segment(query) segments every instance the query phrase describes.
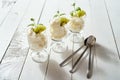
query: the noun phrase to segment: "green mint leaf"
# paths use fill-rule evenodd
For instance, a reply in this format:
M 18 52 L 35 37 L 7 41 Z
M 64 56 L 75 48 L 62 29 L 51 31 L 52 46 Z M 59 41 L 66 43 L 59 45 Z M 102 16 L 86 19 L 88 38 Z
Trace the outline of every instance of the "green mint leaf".
M 73 3 L 72 6 L 75 6 L 77 4 Z
M 61 13 L 60 16 L 65 15 L 65 13 Z
M 61 12 L 57 11 L 58 14 Z
M 63 26 L 68 23 L 69 19 L 65 18 L 66 17 L 61 17 L 60 20 L 60 26 Z
M 35 24 L 29 24 L 28 27 L 31 26 L 35 26 Z
M 32 21 L 35 21 L 34 18 L 29 19 Z
M 59 16 L 57 15 L 57 14 L 53 16 L 55 17 Z
M 73 12 L 74 11 L 70 12 L 70 15 L 73 16 Z
M 36 34 L 39 33 L 43 32 L 46 28 L 43 24 L 38 24 L 33 30 Z
M 77 6 L 76 11 L 80 10 L 81 12 L 81 8 L 79 6 L 78 8 Z
M 43 25 L 41 22 L 40 24 L 36 24 L 39 25 Z

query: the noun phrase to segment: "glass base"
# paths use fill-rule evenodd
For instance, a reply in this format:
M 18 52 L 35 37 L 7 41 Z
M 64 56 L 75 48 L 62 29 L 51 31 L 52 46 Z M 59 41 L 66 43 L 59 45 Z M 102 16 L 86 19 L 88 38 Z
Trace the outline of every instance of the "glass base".
M 77 43 L 83 43 L 84 39 L 84 37 L 79 33 L 71 33 L 70 37 L 69 38 L 72 42 Z
M 31 55 L 31 56 L 33 60 L 34 61 L 38 63 L 42 63 L 46 61 L 47 61 L 48 57 L 48 55 L 47 51 L 43 50 L 41 52 L 37 52 L 33 51 Z
M 63 53 L 67 51 L 67 45 L 63 42 L 56 42 L 53 46 L 52 48 L 54 52 L 59 53 Z

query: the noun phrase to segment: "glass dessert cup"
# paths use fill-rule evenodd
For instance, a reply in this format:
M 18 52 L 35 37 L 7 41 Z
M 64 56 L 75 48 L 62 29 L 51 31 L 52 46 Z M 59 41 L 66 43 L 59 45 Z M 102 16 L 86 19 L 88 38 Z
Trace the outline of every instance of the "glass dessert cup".
M 68 29 L 69 29 L 71 34 L 70 34 L 69 38 L 72 42 L 76 43 L 80 43 L 83 42 L 84 38 L 82 35 L 82 31 L 84 26 L 84 20 L 82 18 L 76 17 L 72 17 L 68 23 Z
M 70 40 L 75 43 L 80 43 L 84 41 L 84 38 L 81 32 L 74 32 L 70 31 L 71 33 L 69 37 Z
M 65 44 L 66 43 L 61 40 L 57 40 L 53 39 L 52 38 L 53 42 L 52 50 L 57 53 L 63 53 L 67 51 L 67 45 Z
M 66 46 L 65 42 L 63 42 L 63 37 L 64 39 L 67 33 L 66 28 L 65 30 L 65 25 L 61 26 L 60 23 L 59 19 L 61 18 L 59 17 L 54 19 L 53 19 L 52 23 L 51 21 L 50 27 L 51 39 L 53 40 L 53 44 L 52 48 L 54 52 L 59 53 L 64 53 L 67 49 L 67 44 Z
M 36 51 L 33 50 L 31 56 L 33 61 L 37 62 L 38 63 L 42 63 L 46 61 L 47 61 L 48 57 L 47 51 L 43 49 L 44 50 Z
M 28 31 L 28 35 L 27 35 L 29 46 L 32 51 L 31 56 L 33 60 L 34 61 L 38 63 L 40 63 L 45 62 L 48 58 L 48 54 L 46 49 L 45 49 L 47 45 L 47 41 L 45 35 L 43 33 L 39 33 L 37 34 L 31 30 L 33 29 L 31 27 Z

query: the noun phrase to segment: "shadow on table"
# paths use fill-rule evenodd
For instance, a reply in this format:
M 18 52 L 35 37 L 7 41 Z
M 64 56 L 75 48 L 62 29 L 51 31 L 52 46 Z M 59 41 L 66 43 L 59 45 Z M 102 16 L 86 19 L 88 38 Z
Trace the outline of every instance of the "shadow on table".
M 89 59 L 88 61 L 89 55 L 89 49 L 85 54 L 85 55 L 78 64 L 77 67 L 76 71 L 77 72 L 73 73 L 73 78 L 78 77 L 82 79 L 87 79 L 87 75 L 88 65 Z M 93 71 L 93 75 L 91 79 L 95 78 L 93 77 L 96 76 L 100 76 L 98 75 L 103 76 L 106 74 L 104 70 L 105 69 L 103 69 L 97 65 L 95 59 L 94 61 L 94 66 Z M 78 60 L 78 56 L 79 57 L 81 53 L 79 51 L 78 54 L 74 57 L 73 62 L 74 64 L 76 60 L 77 58 Z M 93 49 L 93 51 L 94 51 L 94 50 Z
M 45 73 L 45 79 L 54 80 L 70 80 L 71 76 L 70 74 L 69 74 L 63 69 L 59 66 L 59 62 L 58 64 L 55 60 L 49 60 L 49 67 L 47 69 L 47 73 Z M 46 67 L 47 66 L 43 65 L 41 66 L 40 64 L 40 70 L 44 70 Z M 44 72 L 45 71 L 43 71 L 43 72 Z
M 73 51 L 69 49 L 61 55 L 61 57 L 63 60 L 64 61 L 67 57 L 71 55 Z
M 95 57 L 101 60 L 107 62 L 105 63 L 110 63 L 115 64 L 120 62 L 117 60 L 118 56 L 117 58 L 117 53 L 116 53 L 113 51 L 107 48 L 102 45 L 98 44 L 96 44 L 96 50 L 95 48 L 96 52 L 95 50 L 96 56 Z
M 115 56 L 118 56 L 116 55 L 118 54 L 113 51 L 107 48 L 102 45 L 98 44 L 96 44 L 95 49 L 92 49 L 95 54 L 95 56 L 94 64 L 95 64 L 94 67 L 95 67 L 94 70 L 93 74 L 95 74 L 93 76 L 99 75 L 103 76 L 101 75 L 105 76 L 106 74 L 105 70 L 103 68 L 99 67 L 99 65 L 95 63 L 96 62 L 95 60 L 99 60 L 98 59 L 101 61 L 108 63 L 113 64 L 117 66 L 119 62 L 116 58 L 119 58 Z M 86 77 L 88 65 L 88 57 L 89 55 L 86 56 L 86 58 L 85 56 L 83 60 L 79 62 L 77 70 L 73 75 L 81 75 L 82 77 Z M 70 54 L 69 53 L 73 54 L 72 53 L 72 52 L 70 49 L 68 52 L 63 55 L 62 54 L 63 62 Z M 79 51 L 76 55 L 76 57 L 74 57 L 73 62 L 74 64 L 74 60 L 75 62 L 77 58 L 78 58 L 80 54 Z M 85 52 L 89 54 L 89 51 Z M 68 66 L 67 64 L 66 66 Z
M 118 62 L 116 58 L 115 60 L 115 57 L 117 54 L 111 50 L 110 50 L 102 45 L 98 44 L 97 43 L 95 49 L 92 50 L 94 51 L 96 55 L 95 56 L 94 63 L 95 65 L 94 64 L 94 69 L 93 76 L 97 76 L 102 75 L 100 76 L 105 76 L 106 74 L 105 70 L 95 63 L 96 62 L 95 60 L 98 59 L 101 61 L 112 64 L 117 65 Z M 59 65 L 60 63 L 50 59 L 49 62 L 49 66 L 47 70 L 47 74 L 45 74 L 47 79 L 54 80 L 69 80 L 71 78 L 71 74 L 70 74 L 68 69 L 66 72 L 66 69 L 65 71 L 63 67 L 62 69 Z M 82 61 L 79 62 L 77 70 L 73 75 L 74 77 L 74 75 L 84 77 L 86 77 L 87 73 L 88 63 L 88 56 L 90 55 L 86 55 L 86 57 L 84 57 Z M 63 54 L 61 54 L 61 59 L 62 57 L 63 61 L 72 53 L 72 50 L 69 50 Z M 45 65 L 40 66 L 40 70 L 46 70 L 46 64 L 48 63 L 45 63 Z M 79 57 L 80 53 L 79 51 L 77 55 L 76 53 L 76 57 L 74 57 L 73 62 L 76 61 L 77 58 Z M 70 64 L 66 65 L 65 67 L 67 66 L 72 67 Z M 89 51 L 85 52 L 89 54 Z
M 74 73 L 73 74 L 73 79 L 75 76 L 84 77 L 85 77 L 85 75 L 87 70 L 87 66 L 88 62 L 87 64 L 88 61 L 86 59 L 88 55 L 88 51 L 89 52 L 88 50 L 83 57 L 79 62 L 77 66 L 76 72 Z M 69 60 L 67 64 L 66 63 L 64 67 L 69 66 L 70 66 L 70 70 L 69 68 L 68 72 L 72 69 L 72 65 L 70 64 L 74 64 L 76 60 L 77 60 L 81 53 L 81 51 L 85 50 L 84 49 L 84 48 L 76 54 L 74 55 L 75 56 L 70 59 L 72 60 Z M 64 55 L 61 56 L 63 60 L 63 61 L 74 52 L 72 50 L 68 50 L 65 54 L 64 52 Z

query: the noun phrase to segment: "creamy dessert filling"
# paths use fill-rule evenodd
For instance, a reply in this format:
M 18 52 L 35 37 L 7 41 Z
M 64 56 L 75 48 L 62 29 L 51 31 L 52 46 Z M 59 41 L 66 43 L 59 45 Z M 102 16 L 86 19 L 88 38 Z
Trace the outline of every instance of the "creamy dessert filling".
M 51 37 L 51 38 L 55 40 L 59 40 L 63 38 L 66 34 L 67 32 L 65 28 L 65 24 L 68 22 L 66 18 L 64 17 L 57 17 L 55 18 L 51 21 L 50 27 Z
M 70 31 L 75 32 L 79 32 L 83 29 L 84 25 L 84 20 L 82 18 L 76 17 L 72 17 L 68 23 L 68 28 L 69 26 Z

